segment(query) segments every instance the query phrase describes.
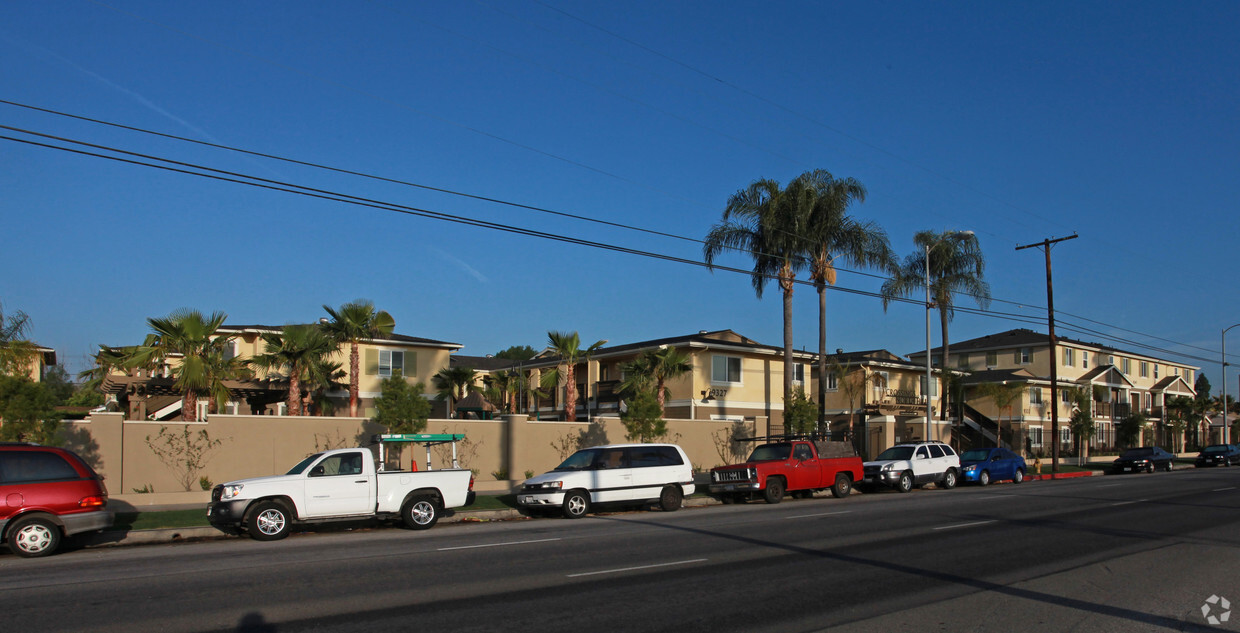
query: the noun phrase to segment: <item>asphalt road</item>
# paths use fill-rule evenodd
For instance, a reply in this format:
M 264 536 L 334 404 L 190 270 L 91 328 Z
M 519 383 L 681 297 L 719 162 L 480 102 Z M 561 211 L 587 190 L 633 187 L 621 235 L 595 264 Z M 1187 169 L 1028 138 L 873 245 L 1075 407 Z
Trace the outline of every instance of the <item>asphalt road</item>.
M 1201 613 L 1211 595 L 1240 603 L 1240 469 L 1230 468 L 920 491 L 746 505 L 600 515 L 576 521 L 553 519 L 439 526 L 428 532 L 387 529 L 307 534 L 272 543 L 237 540 L 126 548 L 85 549 L 35 561 L 0 554 L 0 623 L 10 631 L 596 631 L 953 631 L 1039 630 L 1050 631 L 1240 630 L 1240 616 L 1209 628 L 1206 616 L 1223 617 L 1221 599 Z

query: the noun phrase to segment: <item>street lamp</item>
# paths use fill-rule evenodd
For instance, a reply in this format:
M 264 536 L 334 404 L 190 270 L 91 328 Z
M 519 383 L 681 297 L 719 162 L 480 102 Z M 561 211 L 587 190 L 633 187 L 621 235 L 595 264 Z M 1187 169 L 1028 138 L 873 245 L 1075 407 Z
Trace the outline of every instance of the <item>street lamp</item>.
M 1222 330 L 1221 338 L 1222 340 L 1222 363 L 1221 367 L 1222 371 L 1222 396 L 1221 401 L 1223 432 L 1222 433 L 1222 444 L 1229 444 L 1229 427 L 1227 421 L 1227 408 L 1226 389 L 1227 385 L 1226 368 L 1228 364 L 1226 361 L 1226 347 L 1225 336 L 1228 331 L 1236 327 L 1240 327 L 1240 322 Z
M 926 407 L 926 416 L 924 440 L 930 441 L 932 413 L 933 408 L 930 397 L 932 388 L 931 331 L 931 312 L 932 306 L 930 294 L 930 253 L 937 246 L 950 239 L 959 239 L 974 236 L 973 231 L 950 231 L 943 234 L 936 242 L 925 246 L 925 279 L 926 301 L 926 385 L 925 389 Z

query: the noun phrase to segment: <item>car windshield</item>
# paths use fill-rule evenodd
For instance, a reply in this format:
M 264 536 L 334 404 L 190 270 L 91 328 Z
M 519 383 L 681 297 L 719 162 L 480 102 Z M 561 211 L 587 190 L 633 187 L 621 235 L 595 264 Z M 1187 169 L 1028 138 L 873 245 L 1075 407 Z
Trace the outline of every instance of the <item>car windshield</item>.
M 887 449 L 878 455 L 877 461 L 898 460 L 906 460 L 911 459 L 914 451 L 914 447 L 908 446 L 896 446 Z
M 1131 449 L 1122 454 L 1121 458 L 1125 459 L 1144 458 L 1152 456 L 1154 452 L 1152 448 L 1139 448 L 1137 449 Z
M 790 456 L 792 445 L 788 443 L 780 443 L 778 444 L 768 444 L 757 447 L 750 456 L 748 460 L 749 462 L 783 460 Z
M 596 458 L 599 451 L 595 449 L 584 449 L 576 452 L 553 470 L 556 471 L 574 471 L 590 469 Z
M 960 457 L 961 461 L 984 461 L 989 459 L 990 455 L 990 451 L 986 449 L 975 449 L 964 452 Z
M 1213 445 L 1205 448 L 1204 451 L 1206 453 L 1226 453 L 1229 447 L 1226 445 Z
M 316 453 L 307 457 L 296 465 L 285 474 L 288 475 L 293 475 L 302 474 L 309 465 L 322 456 L 322 453 Z

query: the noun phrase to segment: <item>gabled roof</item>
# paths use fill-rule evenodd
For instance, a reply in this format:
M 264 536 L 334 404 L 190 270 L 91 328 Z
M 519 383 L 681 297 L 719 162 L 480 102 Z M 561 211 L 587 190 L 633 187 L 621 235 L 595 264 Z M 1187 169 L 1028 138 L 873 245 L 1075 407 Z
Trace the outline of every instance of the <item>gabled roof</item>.
M 751 351 L 755 353 L 772 354 L 781 353 L 783 348 L 758 343 L 729 329 L 710 332 L 703 330 L 694 334 L 670 337 L 600 348 L 591 354 L 591 358 L 596 359 L 619 356 L 628 356 L 645 350 L 666 347 L 687 347 L 729 349 L 739 351 Z M 527 366 L 550 366 L 559 363 L 559 356 L 550 349 L 546 349 L 530 361 L 525 362 Z M 794 352 L 803 359 L 813 356 L 805 352 Z
M 1182 376 L 1173 375 L 1165 377 L 1157 382 L 1150 390 L 1156 392 L 1167 392 L 1171 393 L 1191 396 L 1196 395 L 1195 389 L 1186 382 Z
M 452 349 L 461 349 L 464 344 L 446 342 L 394 333 L 373 339 L 362 339 L 367 343 L 383 343 L 387 342 Z M 280 333 L 285 326 L 258 325 L 239 325 L 223 324 L 217 331 L 221 332 L 238 334 L 246 332 L 263 333 Z M 301 324 L 305 325 L 315 325 L 313 324 Z
M 1013 349 L 1011 348 L 1049 346 L 1049 335 L 1026 328 L 1019 328 L 962 341 L 949 343 L 951 353 Z M 1082 341 L 1057 335 L 1057 343 L 1090 348 L 1103 353 L 1124 355 L 1162 361 L 1195 368 L 1194 366 L 1167 360 L 1141 353 L 1129 351 L 1098 343 Z M 907 354 L 911 356 L 924 356 L 926 350 L 920 350 Z M 943 349 L 939 346 L 931 350 L 932 355 L 940 355 Z
M 1077 379 L 1078 383 L 1089 383 L 1103 385 L 1111 385 L 1113 386 L 1124 385 L 1131 388 L 1136 386 L 1126 376 L 1113 365 L 1101 365 L 1091 370 Z
M 510 359 L 498 358 L 491 356 L 473 356 L 454 354 L 449 358 L 449 366 L 454 367 L 460 366 L 474 369 L 478 371 L 487 372 L 499 371 L 516 368 L 522 361 Z
M 972 372 L 964 378 L 963 383 L 967 385 L 976 385 L 994 383 L 1027 382 L 1041 379 L 1024 368 L 1016 369 L 995 369 Z

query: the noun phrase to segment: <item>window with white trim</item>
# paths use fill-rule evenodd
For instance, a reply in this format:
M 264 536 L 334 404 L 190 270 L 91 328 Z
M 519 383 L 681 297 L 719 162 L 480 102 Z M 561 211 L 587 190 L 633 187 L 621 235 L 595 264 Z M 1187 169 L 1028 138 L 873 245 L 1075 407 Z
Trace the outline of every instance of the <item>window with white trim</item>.
M 741 367 L 741 357 L 714 355 L 712 358 L 712 372 L 711 379 L 712 383 L 717 383 L 740 384 L 742 380 Z
M 1125 374 L 1131 374 L 1131 359 L 1127 358 L 1121 358 L 1121 371 Z
M 827 380 L 826 389 L 829 391 L 834 391 L 838 390 L 838 376 L 833 372 L 829 372 L 827 376 Z
M 1031 364 L 1032 360 L 1032 348 L 1026 347 L 1018 349 L 1016 356 L 1019 364 Z
M 378 350 L 378 375 L 382 377 L 389 377 L 395 374 L 404 375 L 404 351 Z
M 996 367 L 998 363 L 997 358 L 997 352 L 993 351 L 988 351 L 986 354 L 986 364 L 987 368 Z
M 805 385 L 805 373 L 806 365 L 798 363 L 794 363 L 792 367 L 793 372 L 792 381 L 794 384 Z
M 1028 436 L 1032 447 L 1039 448 L 1043 446 L 1043 428 L 1039 426 L 1034 426 L 1028 428 Z
M 1031 387 L 1029 390 L 1029 399 L 1031 405 L 1039 405 L 1043 404 L 1042 395 L 1042 391 L 1041 387 Z
M 1082 350 L 1082 368 L 1087 369 L 1089 368 L 1089 355 L 1088 351 Z
M 1140 361 L 1139 366 L 1139 373 L 1140 377 L 1145 378 L 1149 378 L 1149 363 L 1145 361 Z
M 1075 362 L 1074 355 L 1075 350 L 1071 348 L 1065 347 L 1063 350 L 1063 360 L 1062 364 L 1066 367 L 1070 367 L 1074 366 Z
M 1156 362 L 1153 366 L 1153 378 L 1158 380 L 1160 371 L 1159 370 L 1159 366 Z

